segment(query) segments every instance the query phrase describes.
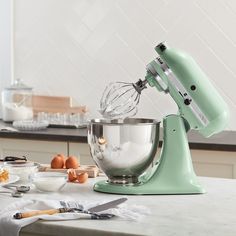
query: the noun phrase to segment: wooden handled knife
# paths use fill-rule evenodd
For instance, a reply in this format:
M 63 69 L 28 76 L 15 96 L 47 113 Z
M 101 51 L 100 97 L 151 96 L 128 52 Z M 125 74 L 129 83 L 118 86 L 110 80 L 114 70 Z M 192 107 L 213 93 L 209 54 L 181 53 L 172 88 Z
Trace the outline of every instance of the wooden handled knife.
M 73 212 L 75 208 L 60 208 L 56 209 L 50 209 L 44 210 L 32 211 L 20 213 L 21 212 L 16 213 L 13 217 L 16 219 L 21 219 L 39 215 L 47 214 L 50 215 L 58 213 Z M 108 202 L 88 209 L 87 211 L 91 213 L 95 213 L 107 210 L 107 209 L 114 208 L 118 205 L 126 201 L 128 199 L 126 198 L 118 198 L 120 199 L 113 200 Z

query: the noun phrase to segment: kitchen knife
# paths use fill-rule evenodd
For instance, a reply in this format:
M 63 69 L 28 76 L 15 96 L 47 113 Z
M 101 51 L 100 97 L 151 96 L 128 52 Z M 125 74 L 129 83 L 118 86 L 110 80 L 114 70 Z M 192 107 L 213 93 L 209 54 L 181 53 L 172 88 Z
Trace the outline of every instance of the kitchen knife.
M 115 208 L 118 205 L 126 201 L 128 199 L 126 198 L 121 198 L 111 201 L 108 202 L 103 204 L 98 205 L 94 207 L 88 209 L 89 212 L 93 212 L 94 213 L 103 211 L 111 208 Z
M 19 212 L 17 213 L 13 216 L 15 219 L 19 219 L 26 218 L 38 215 L 48 214 L 50 215 L 58 213 L 73 212 L 73 210 L 76 210 L 76 208 L 60 208 L 58 209 L 52 209 L 44 210 L 32 211 L 21 213 Z M 86 211 L 84 211 L 86 213 L 92 214 L 95 213 L 95 216 L 97 212 L 103 211 L 108 209 L 113 208 L 127 200 L 127 198 L 118 198 L 120 199 L 113 200 L 103 204 L 90 208 Z M 81 209 L 80 211 L 82 212 L 84 212 Z

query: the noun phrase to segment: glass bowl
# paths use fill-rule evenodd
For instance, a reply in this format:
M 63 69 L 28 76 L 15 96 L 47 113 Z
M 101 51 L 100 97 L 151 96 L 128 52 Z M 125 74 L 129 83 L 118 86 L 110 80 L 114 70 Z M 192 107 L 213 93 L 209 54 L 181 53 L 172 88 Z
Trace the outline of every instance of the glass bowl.
M 49 124 L 47 121 L 42 121 L 26 120 L 20 120 L 18 121 L 14 121 L 13 123 L 13 127 L 19 130 L 26 131 L 34 131 L 43 130 L 47 128 Z
M 59 191 L 64 187 L 67 182 L 67 175 L 66 173 L 56 172 L 39 172 L 32 174 L 30 177 L 31 181 L 39 191 L 48 192 L 54 192 Z
M 34 162 L 24 162 L 14 161 L 4 162 L 4 168 L 6 168 L 9 172 L 9 174 L 11 174 L 19 176 L 19 180 L 18 183 L 28 183 L 30 180 L 30 175 L 37 172 L 39 167 L 39 164 Z

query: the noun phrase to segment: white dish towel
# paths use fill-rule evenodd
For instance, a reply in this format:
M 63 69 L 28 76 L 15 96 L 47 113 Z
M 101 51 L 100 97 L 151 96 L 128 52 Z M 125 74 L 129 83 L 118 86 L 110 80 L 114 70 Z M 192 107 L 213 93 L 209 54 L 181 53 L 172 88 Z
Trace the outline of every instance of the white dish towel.
M 41 219 L 49 221 L 62 220 L 73 220 L 83 218 L 91 219 L 91 215 L 84 213 L 70 212 L 72 213 L 62 213 L 51 215 L 43 215 L 35 216 L 28 218 L 20 219 L 14 219 L 13 216 L 18 212 L 23 212 L 37 210 L 42 210 L 58 208 L 62 207 L 60 200 L 20 200 L 13 203 L 8 206 L 0 211 L 0 236 L 18 236 L 21 228 L 37 221 Z M 149 211 L 146 207 L 142 206 L 125 204 L 123 203 L 117 208 L 110 209 L 101 213 L 106 213 L 113 214 L 126 220 L 138 220 L 145 216 Z M 101 204 L 101 201 L 96 203 L 86 202 L 80 202 L 79 204 L 83 205 L 85 209 Z M 107 200 L 102 203 L 108 202 Z

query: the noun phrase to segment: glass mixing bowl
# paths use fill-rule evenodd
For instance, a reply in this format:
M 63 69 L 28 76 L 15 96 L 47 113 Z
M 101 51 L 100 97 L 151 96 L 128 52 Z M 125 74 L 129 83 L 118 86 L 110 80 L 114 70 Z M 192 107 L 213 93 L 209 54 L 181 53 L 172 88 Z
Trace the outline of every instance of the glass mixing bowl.
M 4 163 L 4 168 L 6 168 L 9 172 L 9 174 L 11 174 L 19 176 L 19 180 L 18 183 L 25 183 L 25 184 L 29 182 L 30 181 L 29 179 L 30 175 L 38 171 L 39 165 L 38 163 L 32 162 L 13 161 L 9 161 Z
M 37 172 L 39 173 L 32 174 L 30 177 L 31 181 L 39 191 L 48 192 L 54 192 L 59 191 L 64 187 L 67 182 L 67 175 L 66 173 L 56 172 Z
M 159 132 L 160 122 L 152 119 L 127 118 L 122 120 L 97 119 L 91 120 L 88 126 L 88 141 L 91 154 L 95 162 L 102 171 L 108 176 L 108 180 L 110 183 L 123 184 L 127 184 L 138 183 L 138 177 L 149 167 L 153 160 L 157 151 L 159 139 Z

